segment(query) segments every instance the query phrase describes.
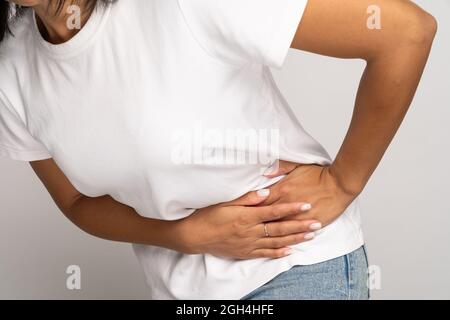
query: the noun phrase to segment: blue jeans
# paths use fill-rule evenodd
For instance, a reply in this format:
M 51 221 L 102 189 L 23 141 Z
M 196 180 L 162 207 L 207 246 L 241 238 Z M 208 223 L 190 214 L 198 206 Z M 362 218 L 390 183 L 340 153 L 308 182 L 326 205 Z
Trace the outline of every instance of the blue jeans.
M 368 261 L 365 246 L 362 247 L 346 255 L 320 263 L 311 265 L 300 265 L 292 267 L 291 269 L 280 274 L 265 284 L 244 297 L 240 300 L 365 300 L 369 299 L 368 278 Z

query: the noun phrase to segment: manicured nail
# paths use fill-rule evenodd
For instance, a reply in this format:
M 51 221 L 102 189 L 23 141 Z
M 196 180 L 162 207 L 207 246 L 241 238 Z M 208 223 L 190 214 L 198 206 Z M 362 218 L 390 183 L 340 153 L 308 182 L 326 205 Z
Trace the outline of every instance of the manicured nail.
M 306 240 L 310 240 L 314 238 L 315 237 L 315 233 L 307 233 L 306 235 L 305 233 L 304 239 Z
M 271 176 L 276 174 L 279 170 L 279 161 L 277 161 L 275 162 L 263 172 L 263 175 L 266 176 Z
M 260 197 L 266 197 L 270 194 L 270 190 L 268 189 L 262 189 L 257 191 L 257 195 Z
M 270 176 L 276 173 L 277 172 L 276 168 L 270 167 L 268 168 L 263 172 L 263 176 Z
M 304 203 L 306 204 L 302 204 L 300 207 L 301 212 L 302 211 L 306 211 L 311 209 L 312 207 L 312 205 L 308 203 Z
M 290 249 L 286 249 L 284 252 L 284 255 L 288 255 L 292 254 L 292 249 L 288 248 Z
M 309 226 L 310 230 L 320 230 L 322 228 L 322 224 L 320 223 L 314 223 Z

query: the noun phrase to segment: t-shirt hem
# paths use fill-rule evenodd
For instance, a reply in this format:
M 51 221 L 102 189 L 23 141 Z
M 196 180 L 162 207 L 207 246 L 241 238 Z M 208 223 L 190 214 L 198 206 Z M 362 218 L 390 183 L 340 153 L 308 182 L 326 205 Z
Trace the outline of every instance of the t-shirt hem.
M 334 249 L 333 250 L 329 250 L 329 254 L 325 255 L 321 255 L 314 258 L 308 258 L 307 262 L 302 260 L 300 255 L 294 256 L 285 263 L 275 272 L 271 272 L 261 276 L 250 284 L 241 290 L 237 290 L 234 295 L 223 299 L 228 300 L 237 300 L 241 299 L 252 292 L 265 284 L 280 274 L 290 269 L 295 266 L 300 265 L 311 265 L 331 260 L 348 254 L 360 248 L 365 243 L 361 231 L 358 236 L 358 240 L 354 242 L 348 244 L 344 246 L 338 250 Z
M 290 261 L 284 264 L 275 272 L 271 272 L 261 276 L 252 283 L 241 290 L 236 290 L 232 296 L 220 298 L 226 300 L 239 300 L 265 284 L 280 274 L 287 271 L 295 266 L 302 265 L 310 265 L 319 263 L 334 259 L 343 256 L 352 252 L 358 249 L 365 244 L 362 236 L 358 241 L 350 244 L 343 247 L 338 250 L 334 250 L 329 254 L 325 256 L 322 255 L 317 257 L 314 259 L 308 259 L 308 261 L 303 261 L 299 255 L 295 257 Z
M 293 253 L 291 256 L 283 258 L 275 267 L 269 265 L 266 269 L 258 268 L 258 276 L 254 276 L 248 277 L 240 287 L 235 287 L 231 290 L 222 290 L 218 284 L 214 294 L 211 290 L 205 295 L 199 292 L 195 292 L 173 295 L 157 290 L 148 297 L 152 300 L 169 300 L 184 299 L 207 300 L 239 300 L 265 284 L 280 274 L 298 265 L 311 265 L 331 260 L 348 254 L 358 249 L 365 244 L 363 233 L 360 226 L 350 239 L 344 240 L 340 243 L 318 251 L 315 255 L 308 254 L 306 258 L 303 252 Z

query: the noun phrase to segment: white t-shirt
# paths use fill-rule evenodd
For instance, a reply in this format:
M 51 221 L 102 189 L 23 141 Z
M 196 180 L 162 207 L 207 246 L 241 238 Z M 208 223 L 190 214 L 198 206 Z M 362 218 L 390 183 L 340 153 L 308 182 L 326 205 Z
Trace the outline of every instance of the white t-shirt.
M 305 163 L 329 164 L 331 160 L 325 149 L 305 131 L 274 83 L 269 67 L 281 68 L 305 8 L 306 0 L 138 0 L 128 1 L 120 0 L 105 9 L 96 10 L 79 33 L 65 44 L 52 45 L 41 38 L 31 9 L 13 28 L 14 37 L 9 37 L 0 47 L 0 153 L 13 159 L 28 161 L 52 158 L 80 193 L 93 197 L 109 194 L 118 201 L 132 207 L 142 216 L 170 220 L 186 217 L 196 209 L 234 199 L 246 193 L 272 184 L 281 178 L 269 179 L 261 174 L 272 165 L 275 158 Z M 313 241 L 294 246 L 294 254 L 280 259 L 235 260 L 205 254 L 187 255 L 163 248 L 143 245 L 133 245 L 144 271 L 154 299 L 238 299 L 295 265 L 319 263 L 348 253 L 363 245 L 358 205 L 354 201 L 339 219 L 322 230 Z

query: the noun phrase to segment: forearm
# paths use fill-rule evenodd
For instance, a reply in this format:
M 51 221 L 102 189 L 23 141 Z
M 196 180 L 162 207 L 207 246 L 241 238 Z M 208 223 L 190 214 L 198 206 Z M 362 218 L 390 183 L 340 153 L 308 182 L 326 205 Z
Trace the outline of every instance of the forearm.
M 93 198 L 82 196 L 68 209 L 64 213 L 72 222 L 84 231 L 94 236 L 109 240 L 150 245 L 168 248 L 178 251 L 183 251 L 183 241 L 177 231 L 178 225 L 178 221 L 168 221 L 146 218 L 141 216 L 132 208 L 116 201 L 111 196 L 106 196 Z

